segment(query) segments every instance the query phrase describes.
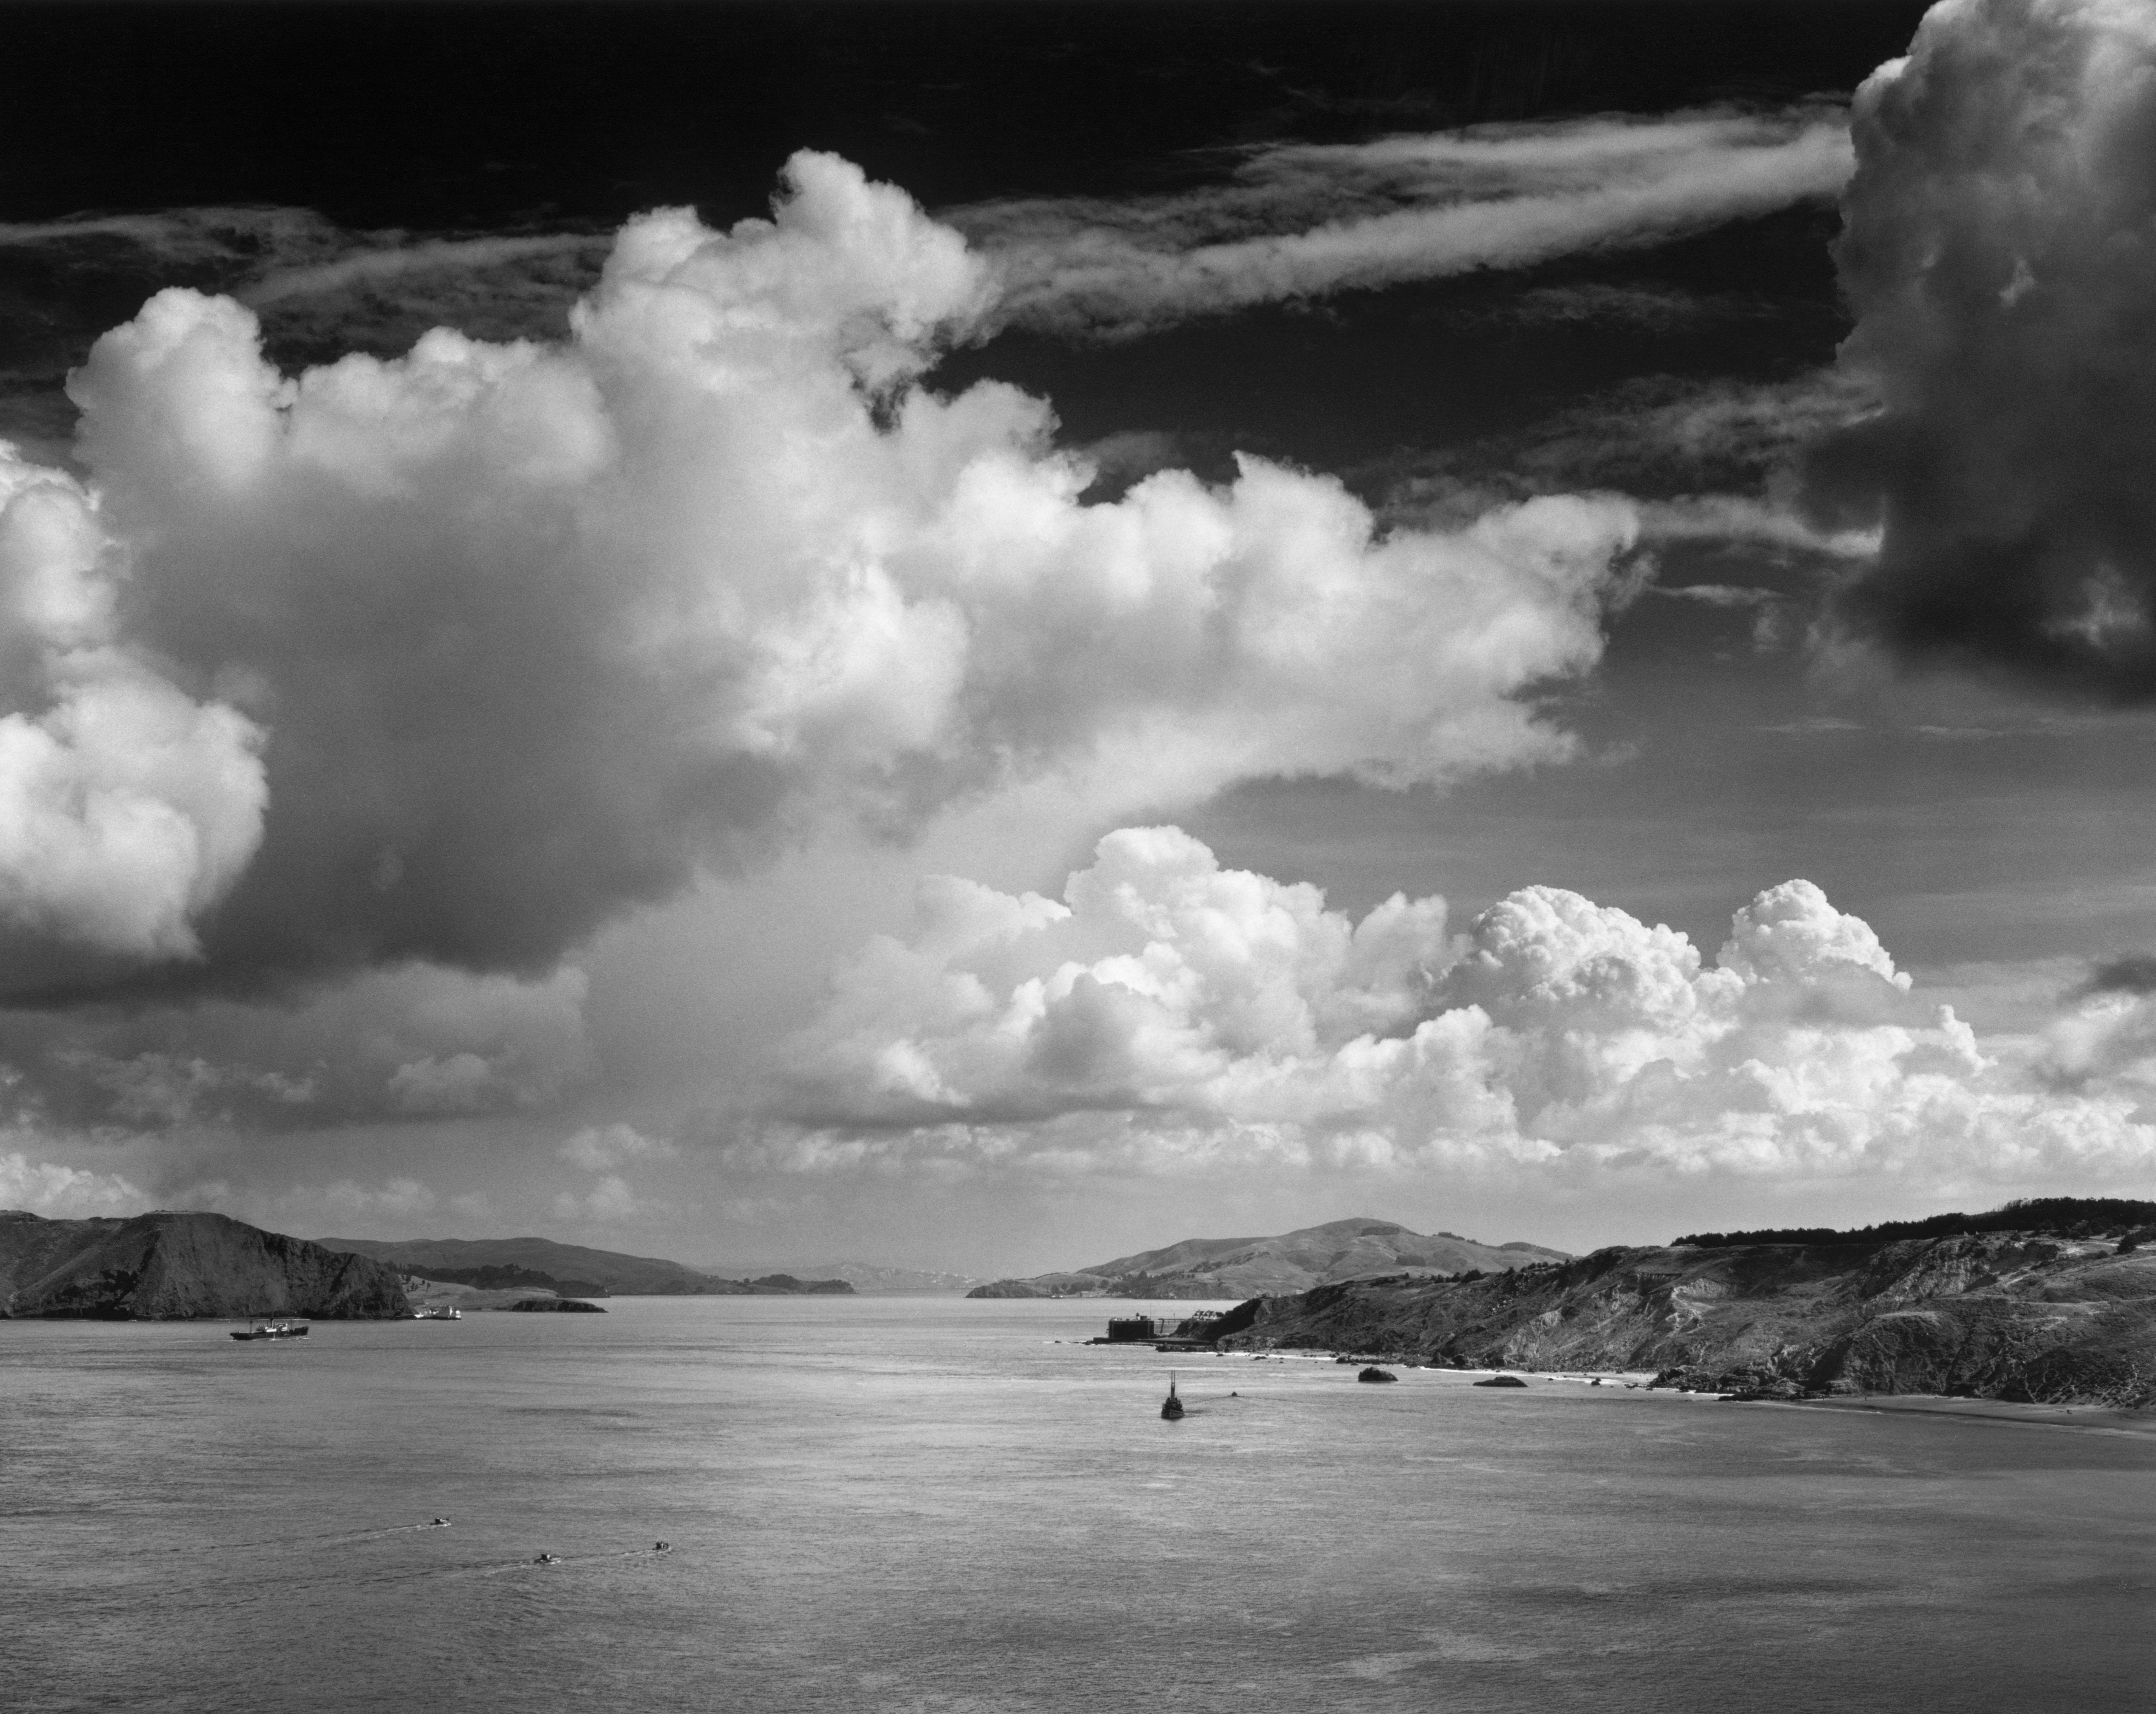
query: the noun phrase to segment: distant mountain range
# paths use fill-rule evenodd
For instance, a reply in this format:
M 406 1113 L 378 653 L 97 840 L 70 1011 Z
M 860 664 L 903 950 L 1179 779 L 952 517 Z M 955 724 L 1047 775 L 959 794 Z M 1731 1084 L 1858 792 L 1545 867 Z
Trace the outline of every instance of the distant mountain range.
M 317 1240 L 322 1246 L 376 1259 L 423 1277 L 485 1288 L 543 1288 L 567 1295 L 754 1295 L 850 1294 L 855 1288 L 841 1278 L 805 1279 L 783 1273 L 742 1280 L 690 1268 L 672 1260 L 616 1253 L 532 1237 L 493 1239 L 434 1239 L 389 1241 L 330 1237 Z
M 1390 1221 L 1348 1218 L 1271 1237 L 1192 1239 L 1067 1272 L 993 1282 L 969 1291 L 971 1297 L 1111 1296 L 1160 1299 L 1245 1299 L 1261 1295 L 1303 1292 L 1318 1286 L 1377 1275 L 1487 1273 L 1568 1259 L 1567 1253 L 1522 1243 L 1490 1245 L 1447 1233 L 1424 1236 Z
M 785 1265 L 783 1271 L 805 1279 L 842 1279 L 864 1295 L 962 1295 L 983 1282 L 982 1277 L 949 1272 L 908 1269 L 847 1261 Z

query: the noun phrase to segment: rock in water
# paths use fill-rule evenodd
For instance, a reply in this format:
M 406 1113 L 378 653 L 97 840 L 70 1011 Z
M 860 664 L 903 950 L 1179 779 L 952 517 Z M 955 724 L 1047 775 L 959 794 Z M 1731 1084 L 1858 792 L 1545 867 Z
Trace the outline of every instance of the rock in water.
M 303 1316 L 323 1319 L 407 1317 L 412 1311 L 394 1267 L 209 1213 L 156 1212 L 124 1219 L 48 1220 L 24 1213 L 0 1213 L 0 1315 L 19 1316 L 154 1319 Z
M 1398 1382 L 1397 1375 L 1379 1367 L 1372 1366 L 1362 1368 L 1357 1378 L 1358 1382 L 1377 1383 Z
M 1500 1374 L 1471 1383 L 1477 1388 L 1524 1388 L 1527 1383 L 1517 1377 L 1508 1374 Z
M 604 1308 L 598 1305 L 574 1299 L 534 1297 L 521 1300 L 504 1306 L 509 1311 L 524 1312 L 575 1312 L 606 1313 Z

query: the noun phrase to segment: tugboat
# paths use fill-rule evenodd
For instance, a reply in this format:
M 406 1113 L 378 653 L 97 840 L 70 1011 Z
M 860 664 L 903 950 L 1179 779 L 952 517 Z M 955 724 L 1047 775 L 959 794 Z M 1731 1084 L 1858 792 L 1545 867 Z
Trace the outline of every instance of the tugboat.
M 1170 1391 L 1166 1399 L 1163 1404 L 1160 1414 L 1163 1419 L 1179 1420 L 1185 1414 L 1184 1408 L 1176 1392 L 1174 1378 L 1171 1373 Z
M 307 1335 L 311 1330 L 307 1324 L 289 1321 L 278 1320 L 259 1322 L 247 1331 L 234 1330 L 230 1336 L 236 1340 L 276 1339 Z

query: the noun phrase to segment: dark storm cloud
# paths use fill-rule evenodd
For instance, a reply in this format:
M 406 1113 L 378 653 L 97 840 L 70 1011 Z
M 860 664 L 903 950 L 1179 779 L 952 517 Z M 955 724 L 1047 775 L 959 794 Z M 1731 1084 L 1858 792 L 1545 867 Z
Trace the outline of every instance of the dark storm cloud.
M 548 1106 L 591 1074 L 593 1057 L 584 1029 L 585 976 L 567 967 L 536 982 L 413 966 L 365 972 L 303 998 L 252 1002 L 198 996 L 185 1004 L 0 1013 L 0 1056 L 12 1070 L 4 1099 L 18 1121 L 49 1128 L 146 1135 L 206 1126 L 292 1132 L 358 1122 L 528 1111 Z
M 2082 997 L 2110 993 L 2140 996 L 2156 994 L 2156 953 L 2138 952 L 2123 955 L 2097 963 L 2076 992 Z
M 1884 522 L 1882 556 L 1844 604 L 1846 619 L 1912 658 L 2003 668 L 2040 682 L 2123 702 L 2156 695 L 2156 11 L 2140 0 L 1948 0 L 1926 17 L 1907 59 L 1885 66 L 1861 89 L 1853 113 L 1859 167 L 1847 192 L 1836 262 L 1859 324 L 1844 350 L 1845 366 L 1876 382 L 1884 408 L 1827 442 L 1813 465 L 1809 499 L 1825 517 Z

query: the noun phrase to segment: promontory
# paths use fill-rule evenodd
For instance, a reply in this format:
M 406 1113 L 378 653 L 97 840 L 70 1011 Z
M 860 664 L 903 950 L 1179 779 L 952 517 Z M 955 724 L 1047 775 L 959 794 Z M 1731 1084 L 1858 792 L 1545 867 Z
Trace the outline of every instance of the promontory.
M 125 1219 L 47 1219 L 25 1212 L 0 1211 L 0 1316 L 124 1319 L 299 1316 L 326 1319 L 381 1319 L 408 1316 L 411 1308 L 395 1268 L 368 1258 L 254 1227 L 216 1213 L 160 1211 Z
M 1574 1260 L 1443 1280 L 1399 1275 L 1322 1286 L 1300 1295 L 1257 1297 L 1226 1313 L 1212 1328 L 1222 1349 L 1318 1348 L 1454 1368 L 1656 1372 L 1661 1383 L 1758 1398 L 1921 1393 L 2138 1409 L 2156 1406 L 2156 1202 L 2058 1198 L 1853 1231 L 1702 1234 L 1665 1247 L 1610 1247 Z

